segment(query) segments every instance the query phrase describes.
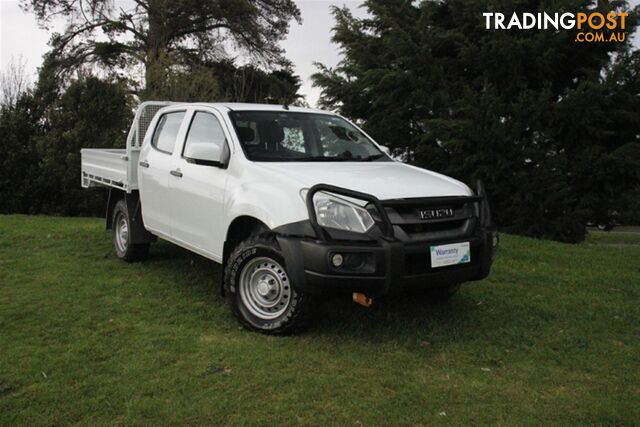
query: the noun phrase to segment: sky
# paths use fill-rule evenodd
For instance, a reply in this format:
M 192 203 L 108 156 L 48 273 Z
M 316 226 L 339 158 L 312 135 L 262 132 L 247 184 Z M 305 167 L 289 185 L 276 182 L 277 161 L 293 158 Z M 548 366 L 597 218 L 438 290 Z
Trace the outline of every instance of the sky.
M 287 39 L 282 42 L 287 57 L 293 62 L 296 72 L 302 79 L 301 93 L 305 96 L 310 106 L 315 106 L 320 93 L 320 89 L 312 87 L 310 76 L 315 72 L 314 62 L 319 62 L 333 68 L 341 59 L 337 46 L 331 42 L 331 31 L 334 21 L 329 9 L 334 5 L 349 7 L 355 15 L 361 17 L 366 15 L 366 11 L 360 7 L 362 0 L 295 0 L 301 12 L 303 21 L 302 26 L 292 22 Z M 19 6 L 19 0 L 0 0 L 0 70 L 4 70 L 11 59 L 21 57 L 26 63 L 26 67 L 32 81 L 35 81 L 37 68 L 41 64 L 43 55 L 48 49 L 49 32 L 38 27 L 33 14 L 23 12 Z M 62 21 L 53 26 L 60 32 L 64 28 Z M 636 46 L 640 47 L 640 37 L 636 36 L 634 40 Z M 633 5 L 640 3 L 640 0 L 633 0 L 629 3 Z

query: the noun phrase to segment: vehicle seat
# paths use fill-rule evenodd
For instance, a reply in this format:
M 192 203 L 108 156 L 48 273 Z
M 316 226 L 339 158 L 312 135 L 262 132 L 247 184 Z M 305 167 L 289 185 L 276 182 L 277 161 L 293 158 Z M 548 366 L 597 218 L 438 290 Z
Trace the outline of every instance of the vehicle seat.
M 269 121 L 264 123 L 262 131 L 265 133 L 263 139 L 266 145 L 266 150 L 269 152 L 275 152 L 279 151 L 281 143 L 284 139 L 284 130 L 277 122 L 273 121 Z
M 237 132 L 240 142 L 245 143 L 251 142 L 254 141 L 255 135 L 255 133 L 253 129 L 249 127 L 237 127 Z

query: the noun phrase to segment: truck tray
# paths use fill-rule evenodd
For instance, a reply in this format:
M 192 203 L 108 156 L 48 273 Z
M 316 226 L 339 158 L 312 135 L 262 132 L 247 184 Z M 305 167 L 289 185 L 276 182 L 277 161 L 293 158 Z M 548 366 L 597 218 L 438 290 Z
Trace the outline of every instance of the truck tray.
M 81 184 L 83 188 L 96 187 L 108 187 L 120 189 L 128 193 L 138 189 L 137 170 L 140 150 L 147 131 L 156 113 L 162 108 L 173 103 L 165 101 L 146 101 L 141 104 L 137 110 L 127 138 L 126 149 L 81 149 Z
M 137 163 L 137 157 L 138 152 L 130 152 L 136 159 L 130 159 L 126 149 L 81 149 L 81 165 L 82 187 L 86 188 L 100 186 L 106 186 L 120 189 L 128 192 L 137 188 L 137 174 L 130 161 Z

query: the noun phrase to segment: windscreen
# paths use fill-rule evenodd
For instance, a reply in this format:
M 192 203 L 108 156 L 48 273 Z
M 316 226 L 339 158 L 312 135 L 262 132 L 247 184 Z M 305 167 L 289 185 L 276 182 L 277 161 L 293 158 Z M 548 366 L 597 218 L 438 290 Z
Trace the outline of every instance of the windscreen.
M 287 112 L 247 111 L 233 111 L 230 115 L 239 139 L 245 153 L 250 160 L 279 162 L 290 161 L 386 161 L 390 160 L 375 144 L 360 131 L 345 120 L 337 116 L 325 114 Z

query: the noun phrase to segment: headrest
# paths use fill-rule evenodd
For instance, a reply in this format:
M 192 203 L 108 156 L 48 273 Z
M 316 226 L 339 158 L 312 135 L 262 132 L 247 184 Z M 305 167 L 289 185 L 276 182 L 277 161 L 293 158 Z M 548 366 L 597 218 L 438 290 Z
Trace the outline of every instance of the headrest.
M 268 121 L 264 123 L 265 139 L 268 143 L 279 143 L 283 141 L 284 137 L 284 131 L 282 127 L 278 123 L 274 121 Z
M 255 134 L 254 130 L 252 128 L 248 127 L 237 127 L 237 131 L 239 138 L 241 142 L 250 142 L 254 140 Z

